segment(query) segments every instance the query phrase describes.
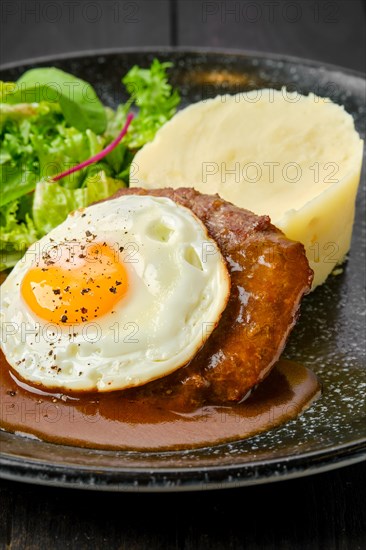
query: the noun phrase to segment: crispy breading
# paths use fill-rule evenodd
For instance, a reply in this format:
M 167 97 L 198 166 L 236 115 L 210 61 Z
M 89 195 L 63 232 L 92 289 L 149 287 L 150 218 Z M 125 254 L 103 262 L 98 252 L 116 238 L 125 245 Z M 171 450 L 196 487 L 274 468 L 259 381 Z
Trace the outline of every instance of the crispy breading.
M 138 389 L 130 391 L 132 397 L 136 391 L 176 409 L 197 406 L 205 403 L 216 404 L 241 401 L 269 372 L 282 353 L 290 332 L 297 320 L 301 297 L 310 290 L 313 274 L 306 257 L 303 245 L 286 238 L 283 233 L 271 224 L 268 216 L 258 216 L 223 200 L 217 195 L 203 195 L 191 188 L 145 190 L 140 188 L 120 190 L 114 197 L 129 194 L 150 195 L 167 197 L 188 208 L 205 224 L 211 237 L 216 241 L 227 264 L 231 278 L 231 291 L 229 301 L 217 327 L 204 345 L 190 363 L 172 374 Z

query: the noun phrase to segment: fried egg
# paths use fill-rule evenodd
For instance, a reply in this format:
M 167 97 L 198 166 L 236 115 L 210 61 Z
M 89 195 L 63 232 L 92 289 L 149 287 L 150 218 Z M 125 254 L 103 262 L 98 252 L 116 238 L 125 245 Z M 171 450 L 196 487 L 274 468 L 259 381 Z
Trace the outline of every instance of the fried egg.
M 187 363 L 203 345 L 217 324 L 228 300 L 230 289 L 230 280 L 225 262 L 215 241 L 210 238 L 204 225 L 191 211 L 166 198 L 129 195 L 106 201 L 73 213 L 60 225 L 30 248 L 15 267 L 1 288 L 2 347 L 8 363 L 21 378 L 32 384 L 64 391 L 110 391 L 141 385 L 170 373 Z

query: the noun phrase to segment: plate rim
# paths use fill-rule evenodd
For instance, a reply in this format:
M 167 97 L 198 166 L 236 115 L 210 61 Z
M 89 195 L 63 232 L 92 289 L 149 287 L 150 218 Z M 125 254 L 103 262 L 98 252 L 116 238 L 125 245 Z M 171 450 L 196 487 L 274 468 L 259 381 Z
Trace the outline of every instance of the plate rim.
M 366 461 L 366 440 L 362 438 L 359 442 L 328 449 L 327 452 L 317 451 L 292 456 L 286 459 L 282 458 L 236 465 L 172 468 L 140 468 L 136 467 L 116 469 L 105 467 L 52 465 L 48 462 L 14 457 L 7 459 L 0 457 L 0 479 L 19 481 L 31 484 L 112 492 L 165 492 L 173 492 L 203 490 L 228 489 L 271 483 L 284 480 L 295 479 L 338 469 Z M 270 468 L 271 472 L 266 475 L 266 468 Z M 275 470 L 271 469 L 275 464 L 279 467 Z M 302 468 L 305 460 L 306 467 Z
M 229 48 L 218 48 L 186 46 L 158 46 L 129 47 L 77 50 L 67 53 L 62 53 L 51 55 L 38 56 L 10 62 L 4 64 L 0 64 L 0 70 L 9 70 L 28 65 L 56 61 L 60 61 L 82 57 L 88 57 L 138 53 L 148 53 L 159 52 L 168 53 L 195 54 L 232 55 L 250 58 L 272 59 L 278 61 L 285 61 L 308 66 L 312 68 L 330 70 L 339 72 L 359 78 L 366 82 L 366 73 L 353 69 L 326 62 L 319 61 L 308 58 L 278 53 L 271 53 L 264 51 Z
M 132 492 L 167 492 L 241 487 L 303 477 L 340 468 L 366 460 L 366 436 L 350 443 L 322 450 L 259 461 L 251 461 L 246 463 L 184 467 L 130 467 L 116 468 L 108 467 L 62 464 L 53 465 L 50 461 L 10 456 L 0 451 L 0 478 L 34 484 L 90 490 Z M 271 53 L 255 50 L 224 48 L 173 46 L 157 46 L 150 46 L 79 50 L 67 53 L 32 57 L 11 62 L 0 65 L 0 71 L 16 69 L 28 65 L 85 58 L 119 55 L 145 54 L 175 54 L 218 55 L 267 60 L 291 63 L 319 70 L 338 72 L 346 76 L 358 78 L 366 84 L 366 73 L 352 69 L 321 61 L 278 53 Z M 181 484 L 178 474 L 201 475 L 194 480 L 184 479 Z M 222 474 L 226 474 L 226 480 L 220 481 L 210 479 L 209 474 Z M 157 479 L 152 485 L 146 485 L 141 482 L 143 476 Z M 264 469 L 276 465 L 281 467 L 269 475 L 265 475 Z M 239 478 L 231 479 L 234 473 Z M 79 475 L 79 482 L 74 482 Z M 116 480 L 111 482 L 113 475 Z M 304 467 L 303 461 L 308 461 Z M 174 479 L 168 477 L 174 474 Z

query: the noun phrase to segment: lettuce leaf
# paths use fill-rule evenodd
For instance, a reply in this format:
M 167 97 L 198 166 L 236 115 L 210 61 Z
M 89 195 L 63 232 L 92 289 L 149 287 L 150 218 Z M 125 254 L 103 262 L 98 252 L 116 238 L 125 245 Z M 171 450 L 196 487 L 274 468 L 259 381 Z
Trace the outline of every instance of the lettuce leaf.
M 34 196 L 32 213 L 35 227 L 39 235 L 43 235 L 64 221 L 67 216 L 71 211 L 88 206 L 94 202 L 107 198 L 115 193 L 122 186 L 120 181 L 108 177 L 104 171 L 97 172 L 99 173 L 89 175 L 86 179 L 83 187 L 74 189 L 69 189 L 64 187 L 60 184 L 55 182 L 44 180 L 37 183 Z
M 25 214 L 25 220 L 20 222 L 17 216 L 19 208 L 19 201 L 13 201 L 1 209 L 0 214 L 0 271 L 13 267 L 22 256 L 30 245 L 37 240 L 37 232 L 33 222 L 29 214 Z
M 101 150 L 105 142 L 104 136 L 97 136 L 90 128 L 83 133 L 73 127 L 68 127 L 59 112 L 48 105 L 44 105 L 28 117 L 24 112 L 21 120 L 9 118 L 4 127 L 1 143 L 0 171 L 1 181 L 0 206 L 16 199 L 29 192 L 34 190 L 36 183 L 44 178 L 50 177 L 70 167 L 87 159 Z M 63 180 L 63 185 L 70 188 L 77 188 L 82 182 L 87 172 L 82 172 L 74 174 Z

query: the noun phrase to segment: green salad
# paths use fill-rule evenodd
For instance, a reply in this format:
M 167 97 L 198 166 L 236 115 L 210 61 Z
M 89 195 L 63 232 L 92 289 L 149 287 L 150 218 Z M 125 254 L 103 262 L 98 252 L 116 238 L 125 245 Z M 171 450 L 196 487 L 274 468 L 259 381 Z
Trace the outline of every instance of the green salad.
M 171 63 L 161 63 L 156 58 L 148 69 L 135 66 L 121 79 L 129 94 L 129 99 L 114 110 L 103 105 L 92 86 L 84 81 L 55 68 L 41 68 L 29 70 L 16 82 L 0 82 L 0 163 L 1 171 L 0 194 L 0 271 L 13 267 L 30 245 L 64 220 L 71 211 L 108 197 L 120 188 L 128 186 L 131 162 L 138 149 L 153 139 L 158 129 L 173 116 L 180 101 L 179 93 L 169 84 L 167 72 Z M 97 155 L 117 137 L 126 122 L 127 114 L 132 109 L 138 111 L 124 139 L 103 159 L 54 182 L 53 177 Z

